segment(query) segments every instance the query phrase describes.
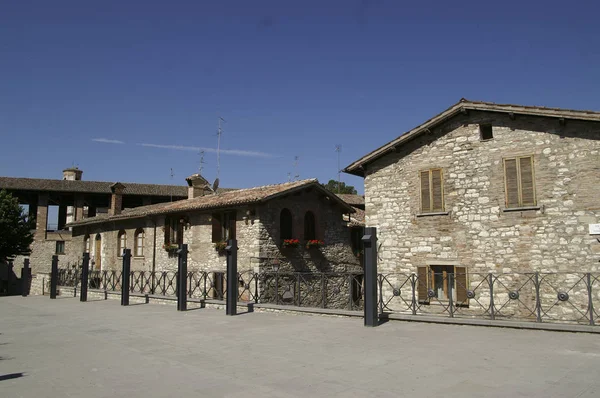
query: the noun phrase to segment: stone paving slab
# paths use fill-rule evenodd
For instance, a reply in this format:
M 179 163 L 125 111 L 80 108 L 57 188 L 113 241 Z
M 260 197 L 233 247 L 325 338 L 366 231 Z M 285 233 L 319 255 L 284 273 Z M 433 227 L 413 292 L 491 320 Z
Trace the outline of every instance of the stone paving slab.
M 0 397 L 238 397 L 302 397 L 315 396 L 338 397 L 442 397 L 533 397 L 600 397 L 600 340 L 596 335 L 419 323 L 388 322 L 376 328 L 364 328 L 362 319 L 270 313 L 250 313 L 228 318 L 223 311 L 205 308 L 181 313 L 169 305 L 143 304 L 122 307 L 114 300 L 81 303 L 76 298 L 62 297 L 56 300 L 39 297 L 0 297 Z

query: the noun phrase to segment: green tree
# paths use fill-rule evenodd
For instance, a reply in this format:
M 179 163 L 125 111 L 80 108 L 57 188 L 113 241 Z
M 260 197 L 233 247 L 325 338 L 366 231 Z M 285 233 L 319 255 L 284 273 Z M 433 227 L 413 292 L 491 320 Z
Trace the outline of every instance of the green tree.
M 33 233 L 32 231 L 35 227 L 35 222 L 27 218 L 22 209 L 19 205 L 18 200 L 5 190 L 0 190 L 0 262 L 5 262 L 9 259 L 11 259 L 18 255 L 28 255 L 31 251 L 30 246 L 33 241 Z
M 338 181 L 332 179 L 326 184 L 322 184 L 324 187 L 334 193 L 347 194 L 357 194 L 357 190 L 352 186 L 347 185 L 343 182 L 340 182 L 338 188 Z

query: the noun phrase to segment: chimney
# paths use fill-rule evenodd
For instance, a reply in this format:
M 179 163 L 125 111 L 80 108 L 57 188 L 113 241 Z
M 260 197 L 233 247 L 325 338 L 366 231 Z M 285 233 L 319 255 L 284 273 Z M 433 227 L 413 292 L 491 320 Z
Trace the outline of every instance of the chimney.
M 110 188 L 112 193 L 111 198 L 111 202 L 110 207 L 108 212 L 109 216 L 117 215 L 121 213 L 122 207 L 122 197 L 125 186 L 118 182 L 110 186 Z
M 73 168 L 68 168 L 64 170 L 63 171 L 63 180 L 81 180 L 82 174 L 84 172 L 76 167 L 71 167 Z
M 213 193 L 212 189 L 209 182 L 203 177 L 199 174 L 194 174 L 185 179 L 188 184 L 188 199 L 192 199 L 198 197 L 204 196 L 207 194 Z

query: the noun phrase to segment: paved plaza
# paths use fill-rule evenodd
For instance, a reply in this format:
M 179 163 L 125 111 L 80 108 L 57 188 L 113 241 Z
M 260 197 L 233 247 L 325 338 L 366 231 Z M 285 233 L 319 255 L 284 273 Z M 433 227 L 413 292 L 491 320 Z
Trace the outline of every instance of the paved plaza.
M 171 305 L 143 304 L 121 307 L 117 300 L 81 302 L 74 298 L 0 297 L 0 394 L 1 398 L 24 397 L 302 397 L 476 397 L 600 397 L 600 338 L 596 335 L 390 321 L 376 328 L 364 328 L 362 318 L 344 318 L 276 313 L 253 313 L 227 317 L 223 310 L 199 309 L 181 313 Z

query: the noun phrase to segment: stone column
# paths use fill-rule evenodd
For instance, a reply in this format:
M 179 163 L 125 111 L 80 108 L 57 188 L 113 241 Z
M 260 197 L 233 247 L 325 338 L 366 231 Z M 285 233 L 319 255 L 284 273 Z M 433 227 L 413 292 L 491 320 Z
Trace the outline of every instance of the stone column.
M 47 223 L 48 209 L 48 194 L 44 193 L 40 193 L 38 196 L 37 211 L 35 240 L 45 240 L 46 234 Z
M 80 194 L 76 194 L 74 203 L 75 203 L 74 221 L 77 221 L 82 219 L 83 217 L 84 197 Z

